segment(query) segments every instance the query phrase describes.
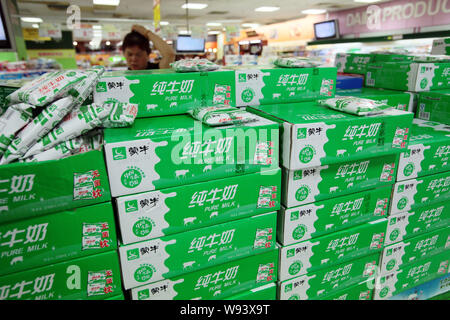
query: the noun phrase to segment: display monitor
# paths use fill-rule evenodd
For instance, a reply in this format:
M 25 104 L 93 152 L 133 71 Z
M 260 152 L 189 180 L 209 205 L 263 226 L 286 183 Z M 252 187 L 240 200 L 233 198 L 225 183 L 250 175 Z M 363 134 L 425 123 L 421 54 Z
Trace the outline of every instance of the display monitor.
M 339 27 L 338 20 L 330 20 L 328 21 L 320 22 L 314 24 L 314 30 L 315 38 L 316 40 L 329 39 L 334 39 L 339 38 Z
M 176 42 L 176 51 L 181 53 L 186 52 L 204 52 L 205 50 L 205 39 L 199 38 L 192 38 L 191 36 L 187 35 L 179 35 Z
M 3 1 L 0 6 L 0 50 L 8 50 L 12 49 L 11 41 L 10 41 L 7 21 L 5 20 L 5 16 L 4 12 Z

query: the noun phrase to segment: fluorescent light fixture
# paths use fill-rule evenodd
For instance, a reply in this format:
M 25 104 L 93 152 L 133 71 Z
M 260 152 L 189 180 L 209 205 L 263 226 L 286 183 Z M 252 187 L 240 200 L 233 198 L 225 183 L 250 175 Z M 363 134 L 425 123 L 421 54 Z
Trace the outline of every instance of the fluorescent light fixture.
M 251 44 L 261 43 L 261 40 L 251 40 L 250 43 Z
M 305 14 L 313 14 L 311 15 L 318 14 L 322 14 L 326 12 L 326 9 L 306 9 L 308 10 L 303 10 L 302 13 Z
M 254 10 L 257 12 L 272 12 L 277 11 L 281 8 L 280 7 L 264 6 L 260 7 L 259 7 Z
M 101 5 L 118 6 L 120 4 L 120 0 L 93 0 L 93 4 L 96 5 Z
M 213 52 L 216 53 L 217 52 L 217 48 L 213 48 Z
M 111 45 L 110 41 L 106 41 L 106 45 L 108 46 Z
M 182 7 L 184 9 L 190 9 L 199 10 L 204 9 L 209 6 L 207 5 L 209 4 L 197 3 L 186 3 L 188 4 L 183 4 Z
M 78 45 L 78 42 L 77 41 L 73 41 L 73 45 L 76 46 Z
M 361 3 L 374 3 L 382 1 L 380 0 L 354 0 L 354 2 Z
M 180 30 L 179 33 L 180 34 L 184 35 L 192 33 L 189 31 L 189 32 L 186 30 Z
M 209 26 L 213 26 L 211 27 L 218 26 L 222 26 L 222 24 L 220 23 L 214 22 L 210 22 L 205 25 Z
M 32 24 L 32 27 L 35 28 L 39 28 L 39 25 L 37 24 Z
M 93 25 L 93 29 L 96 30 L 101 30 L 102 28 L 102 26 L 100 25 Z
M 240 40 L 239 45 L 245 45 L 249 44 L 249 41 L 241 41 Z
M 169 25 L 169 22 L 165 21 L 160 21 L 160 25 L 165 26 L 165 25 Z
M 21 17 L 21 19 L 23 22 L 36 23 L 41 23 L 44 21 L 40 18 L 34 17 Z
M 211 35 L 217 35 L 221 33 L 220 31 L 209 31 L 208 34 Z
M 260 24 L 254 23 L 244 23 L 243 22 L 242 27 L 247 28 L 256 28 L 260 26 Z

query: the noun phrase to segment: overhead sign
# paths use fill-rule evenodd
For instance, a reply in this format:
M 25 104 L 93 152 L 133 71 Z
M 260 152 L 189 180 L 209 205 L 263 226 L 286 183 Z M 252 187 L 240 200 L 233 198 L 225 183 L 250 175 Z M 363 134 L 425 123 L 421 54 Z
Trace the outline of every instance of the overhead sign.
M 73 29 L 73 39 L 79 41 L 89 41 L 93 39 L 93 30 L 92 25 L 81 24 L 80 27 L 81 28 L 77 28 Z
M 61 39 L 62 37 L 61 25 L 60 24 L 46 23 L 42 23 L 39 27 L 39 36 L 42 37 L 48 37 L 56 39 Z

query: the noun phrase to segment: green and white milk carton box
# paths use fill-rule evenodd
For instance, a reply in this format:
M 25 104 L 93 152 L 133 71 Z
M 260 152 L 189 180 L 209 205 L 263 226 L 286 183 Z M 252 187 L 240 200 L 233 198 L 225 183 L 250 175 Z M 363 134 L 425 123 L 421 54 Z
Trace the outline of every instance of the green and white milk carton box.
M 355 285 L 351 286 L 324 296 L 319 297 L 317 300 L 372 300 L 374 290 L 374 286 L 373 284 L 374 280 L 368 280 Z
M 370 278 L 375 279 L 375 273 L 379 264 L 380 253 L 365 255 L 364 257 L 336 265 L 332 267 L 323 269 L 285 281 L 279 282 L 279 294 L 278 296 L 280 300 L 315 300 L 344 288 L 366 281 Z
M 411 288 L 416 287 L 422 284 L 440 277 L 449 273 L 450 271 L 450 256 L 448 251 L 439 254 L 426 256 L 426 257 L 398 270 L 385 275 L 378 275 L 375 283 L 374 300 L 384 300 L 403 292 Z
M 255 106 L 269 104 L 309 101 L 316 100 L 322 98 L 333 98 L 335 93 L 337 72 L 335 67 L 296 68 L 282 68 L 271 66 L 239 66 L 235 67 L 225 67 L 235 71 L 236 106 Z
M 450 227 L 446 225 L 446 227 L 422 234 L 384 247 L 380 266 L 381 268 L 381 274 L 386 274 L 395 271 L 427 256 L 438 254 L 445 251 L 450 254 L 448 250 L 450 246 Z
M 336 93 L 336 97 L 341 96 L 352 96 L 374 100 L 380 103 L 386 104 L 396 109 L 409 112 L 413 112 L 414 108 L 415 94 L 411 92 L 405 92 L 375 88 L 369 88 L 363 87 L 361 92 L 349 92 L 337 90 Z
M 367 66 L 365 78 L 365 86 L 372 87 L 417 92 L 442 89 L 450 88 L 450 62 L 431 62 L 427 63 L 415 62 L 409 62 L 390 62 L 372 63 Z
M 279 280 L 282 281 L 330 267 L 343 262 L 381 251 L 384 241 L 387 223 L 387 219 L 383 218 L 378 220 L 370 222 L 338 232 L 290 245 L 281 247 L 280 254 Z
M 337 72 L 346 73 L 361 74 L 365 74 L 366 69 L 368 64 L 375 61 L 375 55 L 368 53 L 337 53 L 335 59 L 335 65 L 337 69 Z
M 281 163 L 286 169 L 295 170 L 362 159 L 377 156 L 386 155 L 399 152 L 406 149 L 409 139 L 409 130 L 413 117 L 412 113 L 392 109 L 380 115 L 362 117 L 334 110 L 319 105 L 316 101 L 296 104 L 281 104 L 248 108 L 249 111 L 280 123 L 281 150 Z
M 394 214 L 414 210 L 421 207 L 443 202 L 448 201 L 450 197 L 450 171 L 447 172 L 436 174 L 414 179 L 397 182 L 394 186 L 390 210 L 390 214 Z
M 387 299 L 390 300 L 428 300 L 443 295 L 447 292 L 447 298 L 439 299 L 440 300 L 448 300 L 448 296 L 450 293 L 450 273 L 443 276 L 427 282 L 415 287 L 409 289 Z
M 384 187 L 326 200 L 291 208 L 282 207 L 278 214 L 277 233 L 277 241 L 284 246 L 339 231 L 350 227 L 379 219 L 388 215 L 391 192 L 392 187 Z
M 113 208 L 111 202 L 99 204 L 61 212 L 13 222 L 0 225 L 0 275 L 8 274 L 80 257 L 117 249 L 117 243 Z
M 398 154 L 393 154 L 380 157 L 369 158 L 361 160 L 310 168 L 301 170 L 288 170 L 283 168 L 282 177 L 282 205 L 288 208 L 342 196 L 380 187 L 389 186 L 394 183 L 398 165 Z
M 173 235 L 119 247 L 124 286 L 126 290 L 153 282 L 178 276 L 184 273 L 192 272 L 200 269 L 238 259 L 245 256 L 261 253 L 275 247 L 276 221 L 276 211 L 233 221 Z
M 109 100 L 114 100 L 126 103 L 138 104 L 137 118 L 180 114 L 184 114 L 196 107 L 216 104 L 235 105 L 235 76 L 232 70 L 220 70 L 209 72 L 196 72 L 178 73 L 173 70 L 163 69 L 165 70 L 123 71 L 117 71 L 104 73 L 98 82 L 94 91 L 94 102 L 102 104 Z
M 196 229 L 247 217 L 253 215 L 275 211 L 280 208 L 281 186 L 281 171 L 278 167 L 272 174 L 265 175 L 258 172 L 239 176 L 213 180 L 154 191 L 115 198 L 116 202 L 122 243 L 127 244 Z
M 14 163 L 0 166 L 0 223 L 4 223 L 89 205 L 110 201 L 111 197 L 105 163 L 102 151 L 95 150 L 62 159 L 41 162 L 19 163 Z
M 105 144 L 105 154 L 112 196 L 116 197 L 136 193 L 155 190 L 244 174 L 264 171 L 278 168 L 278 125 L 271 121 L 255 115 L 255 121 L 240 125 L 233 125 L 217 127 L 210 127 L 186 115 L 179 116 L 146 118 L 136 120 L 132 127 L 122 128 L 106 129 L 104 134 Z
M 416 113 L 416 117 L 423 120 L 432 121 L 446 124 L 450 126 L 450 89 L 443 90 L 438 90 L 434 91 L 422 92 L 419 94 Z
M 388 217 L 388 224 L 386 233 L 385 246 L 389 245 L 393 243 L 411 238 L 430 231 L 450 225 L 450 201 L 445 201 L 417 208 L 413 211 L 410 211 L 392 214 Z
M 223 300 L 276 300 L 277 288 L 277 286 L 275 282 L 273 282 L 266 285 L 260 286 L 253 289 L 247 290 L 244 291 L 235 295 L 226 298 Z
M 212 267 L 207 268 L 169 279 L 131 289 L 131 295 L 133 300 L 221 300 L 239 293 L 277 280 L 278 252 L 278 248 L 274 248 L 267 252 L 250 256 L 237 260 L 228 262 Z
M 440 38 L 442 39 L 437 39 L 433 40 L 431 51 L 431 54 L 434 55 L 449 55 L 450 57 L 450 38 Z
M 116 251 L 104 252 L 37 268 L 15 273 L 0 277 L 0 300 L 101 300 L 115 296 L 122 292 L 120 271 L 118 255 Z
M 408 149 L 402 152 L 399 159 L 399 166 L 397 174 L 397 181 L 401 181 L 448 171 L 450 171 L 449 155 L 450 153 L 450 127 L 444 124 L 428 121 L 418 119 L 414 119 L 411 129 L 411 136 Z

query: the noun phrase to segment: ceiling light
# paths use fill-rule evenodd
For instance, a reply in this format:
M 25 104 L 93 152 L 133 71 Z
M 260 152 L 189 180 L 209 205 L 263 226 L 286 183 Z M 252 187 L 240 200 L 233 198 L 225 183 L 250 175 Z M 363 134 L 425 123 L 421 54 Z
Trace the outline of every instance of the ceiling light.
M 201 3 L 200 3 L 186 3 L 188 4 L 183 4 L 182 7 L 184 9 L 189 9 L 200 10 L 205 8 L 209 5 Z
M 255 28 L 260 26 L 260 24 L 254 23 L 244 23 L 243 22 L 242 27 L 249 28 Z
M 110 41 L 106 41 L 106 45 L 108 46 L 111 45 Z
M 354 0 L 354 2 L 361 3 L 372 3 L 379 2 L 382 0 Z
M 44 21 L 40 18 L 32 17 L 21 17 L 21 19 L 23 22 L 36 23 L 41 23 Z
M 93 4 L 96 5 L 105 5 L 114 6 L 118 6 L 120 2 L 120 0 L 93 0 Z
M 73 41 L 73 45 L 76 46 L 78 45 L 78 42 L 77 41 Z
M 303 10 L 302 13 L 305 14 L 313 14 L 311 15 L 318 14 L 322 14 L 326 12 L 326 9 L 306 9 L 308 10 Z
M 255 9 L 255 11 L 260 12 L 272 12 L 277 11 L 281 8 L 279 7 L 274 7 L 266 6 L 262 6 L 264 7 L 259 7 Z
M 165 25 L 169 25 L 169 22 L 165 21 L 160 21 L 160 25 L 165 26 Z
M 39 25 L 37 24 L 32 24 L 32 27 L 35 28 L 39 28 Z
M 217 35 L 221 33 L 220 31 L 209 31 L 208 34 L 211 35 Z
M 205 25 L 210 26 L 220 26 L 223 24 L 215 22 L 214 22 L 210 22 Z
M 217 48 L 213 48 L 213 52 L 216 53 L 217 52 Z
M 94 30 L 98 30 L 102 29 L 102 26 L 100 25 L 94 25 L 93 28 Z

